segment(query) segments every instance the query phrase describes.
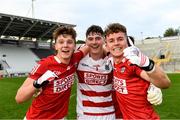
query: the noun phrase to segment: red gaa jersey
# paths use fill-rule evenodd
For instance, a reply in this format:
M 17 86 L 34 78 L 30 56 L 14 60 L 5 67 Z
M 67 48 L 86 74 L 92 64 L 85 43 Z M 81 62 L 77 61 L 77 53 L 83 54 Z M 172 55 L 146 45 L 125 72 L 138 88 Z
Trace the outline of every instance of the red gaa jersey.
M 69 99 L 70 97 L 71 87 L 74 81 L 74 74 L 76 70 L 78 64 L 80 60 L 83 56 L 83 52 L 79 51 L 75 53 L 74 53 L 69 64 L 68 65 L 61 63 L 61 61 L 55 56 L 50 56 L 46 58 L 41 60 L 34 68 L 31 72 L 29 77 L 35 80 L 36 80 L 43 74 L 48 70 L 49 70 L 55 73 L 55 74 L 59 77 L 54 80 L 49 82 L 46 86 L 42 87 L 42 93 L 36 98 L 32 101 L 32 104 L 28 110 L 26 114 L 26 118 L 29 119 L 60 119 L 64 118 L 67 114 L 68 110 Z
M 140 74 L 142 70 L 138 67 L 134 65 L 132 66 L 129 65 L 127 61 L 114 65 L 114 77 L 113 82 L 114 82 L 113 86 L 116 92 L 117 103 L 118 101 L 123 117 L 123 119 L 159 119 L 159 117 L 155 112 L 153 109 L 152 105 L 147 101 L 147 90 L 149 86 L 149 82 L 148 82 L 140 77 Z

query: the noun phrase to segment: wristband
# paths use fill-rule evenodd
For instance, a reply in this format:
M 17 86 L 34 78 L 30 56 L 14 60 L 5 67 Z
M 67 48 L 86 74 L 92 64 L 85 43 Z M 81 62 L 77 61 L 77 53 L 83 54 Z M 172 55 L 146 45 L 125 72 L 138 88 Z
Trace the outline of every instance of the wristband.
M 155 69 L 155 64 L 153 60 L 149 59 L 149 65 L 145 67 L 141 67 L 142 69 L 148 72 L 153 72 Z
M 33 86 L 38 89 L 42 87 L 43 86 L 44 86 L 50 82 L 47 80 L 42 83 L 43 84 L 38 84 L 36 79 L 33 83 Z
M 37 81 L 36 79 L 33 83 L 33 86 L 38 89 L 41 88 L 41 85 L 37 83 Z

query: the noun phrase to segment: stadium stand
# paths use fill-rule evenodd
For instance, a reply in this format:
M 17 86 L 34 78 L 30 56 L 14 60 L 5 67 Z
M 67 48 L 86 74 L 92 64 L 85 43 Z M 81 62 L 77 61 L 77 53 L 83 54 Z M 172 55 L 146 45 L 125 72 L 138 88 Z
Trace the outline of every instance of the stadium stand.
M 180 37 L 178 36 L 174 36 L 172 37 L 168 37 L 153 39 L 147 39 L 142 42 L 137 42 L 139 43 L 135 45 L 140 48 L 143 52 L 144 53 L 154 60 L 156 63 L 157 64 L 161 66 L 165 71 L 169 73 L 176 72 L 180 72 Z
M 53 41 L 52 36 L 53 31 L 60 26 L 68 26 L 75 27 L 75 25 L 71 24 L 56 22 L 50 21 L 31 18 L 25 17 L 6 14 L 0 13 L 0 77 L 3 76 L 9 77 L 18 76 L 26 76 L 31 70 L 36 63 L 38 61 L 42 58 L 46 57 L 49 55 L 53 54 L 52 45 Z
M 54 50 L 48 49 L 41 49 L 31 48 L 32 52 L 37 55 L 40 59 L 47 57 L 47 56 L 52 55 L 54 54 Z
M 0 77 L 3 76 L 11 77 L 14 76 L 23 76 L 28 74 L 28 73 L 36 63 L 38 60 L 54 53 L 52 49 L 52 44 L 53 40 L 52 38 L 52 34 L 55 29 L 60 26 L 70 26 L 75 27 L 75 25 L 63 23 L 49 21 L 18 16 L 0 13 Z M 151 58 L 167 72 L 180 72 L 180 36 L 175 36 L 171 37 L 157 38 L 150 39 L 146 39 L 142 41 L 138 40 L 135 42 L 136 46 L 140 48 L 143 52 Z M 78 47 L 80 45 L 77 45 L 77 49 Z
M 62 26 L 70 26 L 75 27 L 75 25 L 63 23 L 54 22 L 50 21 L 43 20 L 30 18 L 18 16 L 5 14 L 0 13 L 0 35 L 2 38 L 2 35 L 9 36 L 14 36 L 18 37 L 19 41 L 21 39 L 23 39 L 23 37 L 27 37 L 41 39 L 51 39 L 52 37 L 52 33 L 57 27 Z
M 5 55 L 7 56 L 2 59 L 6 62 L 8 67 L 5 67 L 8 74 L 8 75 L 13 76 L 14 73 L 14 76 L 19 75 L 24 73 L 28 73 L 33 67 L 39 59 L 34 53 L 27 48 L 25 47 L 19 47 L 11 45 L 1 45 L 0 49 L 1 53 L 0 51 L 0 56 Z

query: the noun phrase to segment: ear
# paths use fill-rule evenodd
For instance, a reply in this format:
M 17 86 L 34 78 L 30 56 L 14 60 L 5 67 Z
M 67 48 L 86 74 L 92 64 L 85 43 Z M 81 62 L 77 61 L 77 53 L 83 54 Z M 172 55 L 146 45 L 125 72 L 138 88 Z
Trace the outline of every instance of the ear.
M 106 39 L 103 46 L 107 49 L 109 50 L 109 48 L 107 44 Z
M 54 50 L 58 50 L 56 48 L 56 44 L 54 43 L 53 42 L 52 47 Z
M 76 43 L 75 46 L 73 49 L 75 52 L 76 48 Z
M 103 44 L 103 49 L 104 49 L 109 52 L 109 47 L 106 42 Z
M 85 40 L 85 45 L 87 42 L 87 37 Z

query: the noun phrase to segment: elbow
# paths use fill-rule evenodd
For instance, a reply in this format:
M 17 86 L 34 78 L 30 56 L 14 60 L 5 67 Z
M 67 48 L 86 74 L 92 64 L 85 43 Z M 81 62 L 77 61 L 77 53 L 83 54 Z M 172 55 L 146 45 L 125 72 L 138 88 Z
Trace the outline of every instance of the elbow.
M 16 94 L 15 100 L 17 104 L 20 104 L 24 102 L 25 101 L 22 101 Z
M 166 89 L 170 87 L 171 85 L 171 81 L 170 80 L 166 80 L 166 82 L 164 82 L 164 86 L 163 84 L 162 89 Z

